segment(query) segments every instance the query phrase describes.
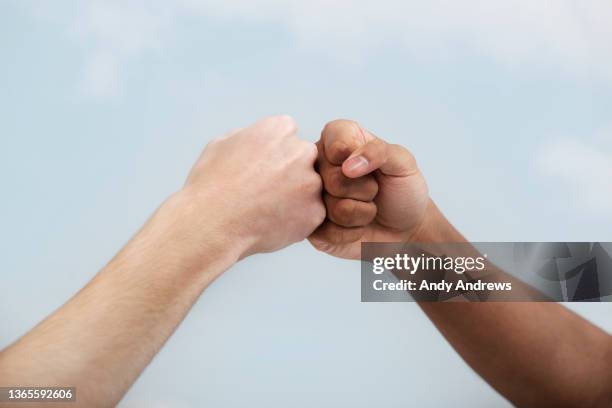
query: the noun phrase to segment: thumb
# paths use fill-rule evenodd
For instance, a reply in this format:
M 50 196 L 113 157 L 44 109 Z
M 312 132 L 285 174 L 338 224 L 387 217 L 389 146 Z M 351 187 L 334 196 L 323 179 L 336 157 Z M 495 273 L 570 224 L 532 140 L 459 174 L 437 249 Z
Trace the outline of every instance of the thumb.
M 376 170 L 380 170 L 384 175 L 401 177 L 413 175 L 418 170 L 414 156 L 406 149 L 400 145 L 390 144 L 372 134 L 373 138 L 365 144 L 354 151 L 342 164 L 342 171 L 344 175 L 350 178 L 356 178 L 370 173 Z

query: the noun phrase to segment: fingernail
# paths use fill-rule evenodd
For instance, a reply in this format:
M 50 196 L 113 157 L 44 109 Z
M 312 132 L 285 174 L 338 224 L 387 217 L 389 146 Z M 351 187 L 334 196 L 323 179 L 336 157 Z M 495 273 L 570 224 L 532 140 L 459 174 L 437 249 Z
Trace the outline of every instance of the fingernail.
M 367 168 L 369 163 L 367 159 L 363 156 L 359 155 L 354 157 L 347 160 L 345 164 L 345 168 L 347 172 L 357 172 L 361 170 L 363 170 Z

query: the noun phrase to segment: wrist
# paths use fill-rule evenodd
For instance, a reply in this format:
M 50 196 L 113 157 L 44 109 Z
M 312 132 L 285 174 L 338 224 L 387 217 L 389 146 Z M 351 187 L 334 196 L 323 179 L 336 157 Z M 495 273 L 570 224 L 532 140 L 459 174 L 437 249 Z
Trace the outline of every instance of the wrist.
M 250 246 L 249 238 L 240 235 L 237 222 L 231 213 L 225 209 L 223 203 L 217 199 L 218 195 L 204 193 L 188 188 L 183 188 L 169 197 L 162 205 L 154 217 L 161 224 L 166 224 L 169 231 L 165 235 L 165 240 L 173 240 L 176 245 L 176 249 L 181 257 L 193 264 L 194 268 L 203 269 L 215 266 L 215 269 L 222 269 L 219 273 L 228 268 L 244 256 Z
M 452 226 L 430 197 L 425 213 L 421 221 L 417 227 L 407 235 L 407 242 L 463 242 L 467 240 Z

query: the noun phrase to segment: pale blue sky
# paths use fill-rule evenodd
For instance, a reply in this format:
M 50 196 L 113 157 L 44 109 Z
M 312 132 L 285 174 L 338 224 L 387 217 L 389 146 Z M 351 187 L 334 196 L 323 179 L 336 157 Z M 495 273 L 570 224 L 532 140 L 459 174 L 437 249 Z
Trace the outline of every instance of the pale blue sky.
M 72 295 L 112 256 L 166 196 L 180 187 L 190 166 L 209 139 L 268 114 L 289 113 L 299 121 L 302 137 L 315 141 L 325 122 L 338 117 L 354 118 L 383 138 L 410 147 L 420 162 L 435 200 L 452 221 L 473 240 L 612 241 L 612 5 L 606 1 L 450 1 L 422 2 L 391 0 L 322 2 L 222 0 L 161 2 L 69 1 L 48 2 L 0 0 L 0 179 L 4 192 L 0 204 L 3 292 L 0 302 L 3 323 L 0 346 L 13 340 Z M 278 253 L 245 260 L 213 285 L 125 400 L 125 406 L 189 406 L 438 406 L 450 402 L 482 407 L 505 404 L 462 363 L 414 304 L 359 304 L 359 264 L 331 259 L 301 243 Z M 573 305 L 595 322 L 612 330 L 609 305 Z

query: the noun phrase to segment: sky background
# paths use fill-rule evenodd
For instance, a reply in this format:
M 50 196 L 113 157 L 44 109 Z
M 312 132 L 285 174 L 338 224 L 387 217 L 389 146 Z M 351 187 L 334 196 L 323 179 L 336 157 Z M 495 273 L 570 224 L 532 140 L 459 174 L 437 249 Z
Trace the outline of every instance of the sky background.
M 389 141 L 403 144 L 414 152 L 428 181 L 432 196 L 451 221 L 473 241 L 612 241 L 612 4 L 609 0 L 405 1 L 273 1 L 225 0 L 203 1 L 62 1 L 0 0 L 0 183 L 4 187 L 0 204 L 0 268 L 2 279 L 0 347 L 9 344 L 76 292 L 103 266 L 169 194 L 179 189 L 192 163 L 210 139 L 267 115 L 285 113 L 296 117 L 302 137 L 315 141 L 327 120 L 350 117 Z M 251 257 L 235 266 L 208 289 L 177 332 L 120 404 L 125 407 L 301 407 L 440 406 L 503 407 L 509 405 L 463 363 L 414 304 L 360 304 L 359 263 L 330 258 L 301 243 L 277 253 Z M 612 327 L 612 304 L 574 304 L 570 307 L 609 331 Z

